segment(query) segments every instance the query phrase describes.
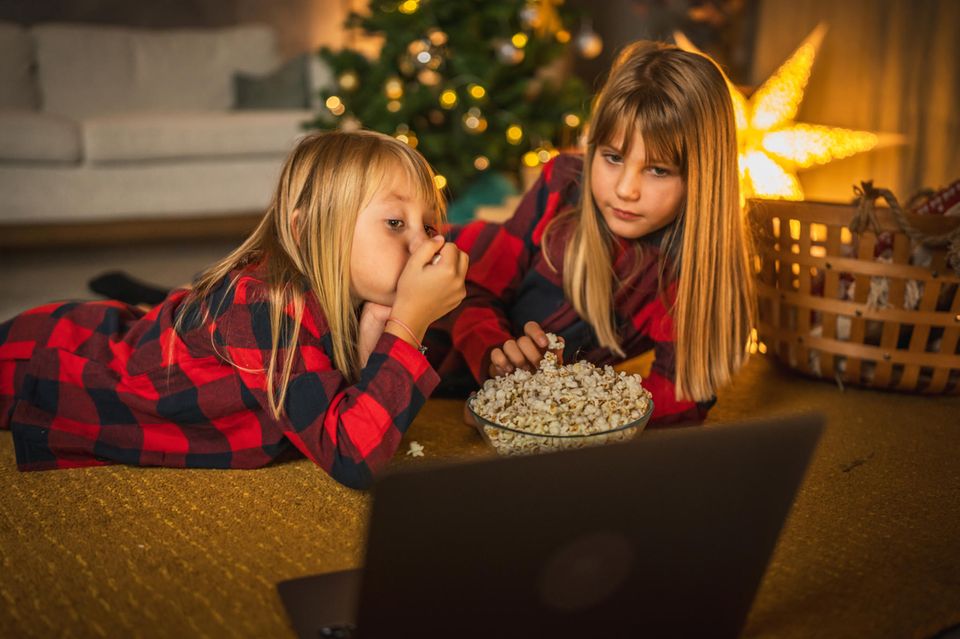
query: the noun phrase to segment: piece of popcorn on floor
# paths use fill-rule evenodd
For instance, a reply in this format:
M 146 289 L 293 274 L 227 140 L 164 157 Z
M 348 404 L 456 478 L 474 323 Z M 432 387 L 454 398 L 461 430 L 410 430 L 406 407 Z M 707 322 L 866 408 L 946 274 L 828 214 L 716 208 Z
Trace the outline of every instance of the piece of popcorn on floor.
M 417 457 L 424 457 L 424 448 L 421 444 L 416 441 L 411 441 L 409 445 L 409 449 L 406 454 L 410 456 Z

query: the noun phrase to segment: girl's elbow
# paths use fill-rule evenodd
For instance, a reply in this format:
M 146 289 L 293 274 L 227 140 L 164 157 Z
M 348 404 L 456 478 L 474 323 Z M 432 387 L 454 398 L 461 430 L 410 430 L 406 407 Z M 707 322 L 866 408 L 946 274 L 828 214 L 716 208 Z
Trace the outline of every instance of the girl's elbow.
M 374 478 L 374 474 L 365 462 L 357 462 L 347 459 L 340 459 L 334 464 L 329 473 L 335 480 L 346 487 L 358 490 L 367 490 L 372 486 Z

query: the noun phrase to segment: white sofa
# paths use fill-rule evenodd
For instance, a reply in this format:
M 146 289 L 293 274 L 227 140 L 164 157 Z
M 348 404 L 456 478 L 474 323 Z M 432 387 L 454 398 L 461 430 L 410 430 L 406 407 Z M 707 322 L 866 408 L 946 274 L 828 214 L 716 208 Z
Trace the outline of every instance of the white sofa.
M 282 161 L 303 131 L 302 124 L 313 117 L 312 110 L 234 110 L 233 75 L 239 72 L 266 74 L 279 65 L 274 34 L 269 28 L 257 25 L 221 29 L 161 31 L 48 23 L 28 28 L 0 22 L 0 235 L 12 226 L 225 215 L 263 211 L 269 201 Z

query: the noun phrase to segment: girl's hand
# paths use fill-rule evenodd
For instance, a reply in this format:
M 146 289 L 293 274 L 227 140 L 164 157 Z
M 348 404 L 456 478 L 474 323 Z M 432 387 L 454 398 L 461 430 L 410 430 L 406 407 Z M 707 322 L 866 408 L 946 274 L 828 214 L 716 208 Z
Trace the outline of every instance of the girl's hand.
M 361 368 L 365 367 L 368 359 L 375 347 L 384 330 L 385 323 L 393 308 L 368 301 L 363 304 L 359 320 L 358 343 L 358 350 Z
M 491 354 L 488 376 L 494 377 L 508 374 L 519 368 L 533 372 L 537 368 L 549 344 L 546 334 L 537 322 L 529 321 L 524 326 L 524 335 L 515 340 L 508 340 L 502 347 L 494 348 Z
M 422 338 L 429 324 L 438 319 L 458 306 L 466 295 L 465 280 L 469 258 L 452 243 L 446 243 L 442 235 L 437 235 L 422 244 L 410 257 L 398 280 L 396 298 L 391 315 L 405 323 L 416 333 L 418 340 Z M 387 326 L 388 331 L 393 332 L 392 323 Z M 403 337 L 404 332 L 397 332 L 398 336 Z

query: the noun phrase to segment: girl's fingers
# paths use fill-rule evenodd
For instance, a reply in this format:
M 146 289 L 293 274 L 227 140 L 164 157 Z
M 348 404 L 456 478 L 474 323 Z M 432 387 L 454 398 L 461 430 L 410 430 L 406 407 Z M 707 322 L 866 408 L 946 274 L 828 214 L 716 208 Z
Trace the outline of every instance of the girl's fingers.
M 517 344 L 528 364 L 534 366 L 534 367 L 538 365 L 542 356 L 542 352 L 530 337 L 524 336 L 517 340 Z
M 419 266 L 424 266 L 433 263 L 436 254 L 443 254 L 443 250 L 445 239 L 442 235 L 437 235 L 426 241 L 422 242 L 413 253 L 410 258 L 413 263 Z
M 503 345 L 503 350 L 512 365 L 516 368 L 522 368 L 529 369 L 529 365 L 524 354 L 519 347 L 515 340 L 510 340 Z
M 458 275 L 466 273 L 469 265 L 469 256 L 465 251 L 460 251 Z
M 524 326 L 524 331 L 525 335 L 532 339 L 541 349 L 547 349 L 549 342 L 545 332 L 537 322 L 533 321 L 529 321 Z
M 491 353 L 491 366 L 495 369 L 494 376 L 506 374 L 512 371 L 508 360 L 503 351 L 499 348 L 495 348 Z

